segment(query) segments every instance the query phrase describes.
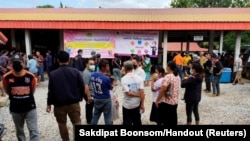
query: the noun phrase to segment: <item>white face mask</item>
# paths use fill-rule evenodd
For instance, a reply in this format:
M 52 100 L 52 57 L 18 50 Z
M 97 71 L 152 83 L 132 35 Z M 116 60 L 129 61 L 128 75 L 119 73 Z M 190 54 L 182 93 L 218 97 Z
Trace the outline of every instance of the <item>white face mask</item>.
M 190 70 L 190 74 L 193 74 L 192 69 Z
M 95 65 L 90 65 L 89 68 L 91 71 L 95 71 Z

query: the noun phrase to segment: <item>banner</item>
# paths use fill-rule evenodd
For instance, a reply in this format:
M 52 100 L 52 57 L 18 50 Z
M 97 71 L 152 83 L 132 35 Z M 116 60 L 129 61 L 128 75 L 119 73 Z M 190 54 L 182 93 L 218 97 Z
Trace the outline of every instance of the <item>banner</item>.
M 157 57 L 158 53 L 158 48 L 159 32 L 157 31 L 119 31 L 116 37 L 116 45 L 115 52 L 119 54 L 124 55 L 136 54 L 140 56 L 143 55 L 147 54 L 151 56 L 152 57 Z
M 77 55 L 77 51 L 80 49 L 84 50 L 83 51 L 83 56 L 84 58 L 88 58 L 91 57 L 91 52 L 95 51 L 93 52 L 99 53 L 101 54 L 101 58 L 113 58 L 114 54 L 115 40 L 115 35 L 114 31 L 94 31 L 76 30 L 65 30 L 64 33 L 64 45 L 65 49 L 70 55 L 70 57 L 74 57 Z
M 70 58 L 76 56 L 79 49 L 83 49 L 83 58 L 87 58 L 91 57 L 91 52 L 93 51 L 101 54 L 101 58 L 114 58 L 114 53 L 118 53 L 120 55 L 124 55 L 129 56 L 132 54 L 136 54 L 140 56 L 148 53 L 152 57 L 157 57 L 158 53 L 158 47 L 159 31 L 115 31 L 87 30 L 89 31 L 83 30 L 64 30 L 64 44 L 65 50 L 70 54 Z

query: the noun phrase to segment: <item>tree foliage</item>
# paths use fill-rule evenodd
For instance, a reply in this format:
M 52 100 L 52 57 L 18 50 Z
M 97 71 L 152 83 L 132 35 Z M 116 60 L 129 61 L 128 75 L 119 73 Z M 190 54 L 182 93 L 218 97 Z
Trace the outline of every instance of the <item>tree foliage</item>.
M 35 7 L 37 8 L 54 8 L 54 6 L 47 4 L 45 5 L 41 5 Z
M 250 0 L 172 0 L 170 5 L 171 5 L 172 8 L 210 8 L 215 7 L 213 8 L 218 8 L 239 7 L 250 7 Z
M 171 4 L 170 4 L 172 8 L 237 8 L 250 7 L 250 0 L 172 0 Z M 223 46 L 224 44 L 224 49 L 227 50 L 233 51 L 235 47 L 236 37 L 236 33 L 233 31 L 229 32 L 224 36 Z M 243 31 L 241 34 L 241 45 L 250 45 L 250 31 Z M 199 43 L 203 46 L 208 46 L 208 43 L 206 42 L 202 43 Z M 215 44 L 218 44 L 218 42 L 216 43 L 215 41 L 214 45 L 216 50 L 216 47 L 218 47 L 218 45 L 216 46 Z

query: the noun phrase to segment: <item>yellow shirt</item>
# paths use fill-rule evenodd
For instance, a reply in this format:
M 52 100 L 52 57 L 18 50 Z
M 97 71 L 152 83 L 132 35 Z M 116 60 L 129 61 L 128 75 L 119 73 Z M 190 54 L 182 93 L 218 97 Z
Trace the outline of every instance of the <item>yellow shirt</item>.
M 203 57 L 200 57 L 200 64 L 203 68 L 203 65 L 206 61 L 206 57 L 205 56 L 201 56 Z
M 188 54 L 187 56 L 184 56 L 183 59 L 183 66 L 188 66 L 188 62 L 192 59 L 191 58 Z

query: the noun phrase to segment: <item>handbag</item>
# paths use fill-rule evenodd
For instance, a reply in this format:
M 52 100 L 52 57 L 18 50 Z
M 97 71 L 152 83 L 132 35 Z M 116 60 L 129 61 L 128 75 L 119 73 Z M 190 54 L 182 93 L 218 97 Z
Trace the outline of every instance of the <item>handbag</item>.
M 168 86 L 167 87 L 167 91 L 166 89 L 165 95 L 166 97 L 171 95 L 171 87 L 172 89 L 171 84 L 172 81 L 171 80 Z

